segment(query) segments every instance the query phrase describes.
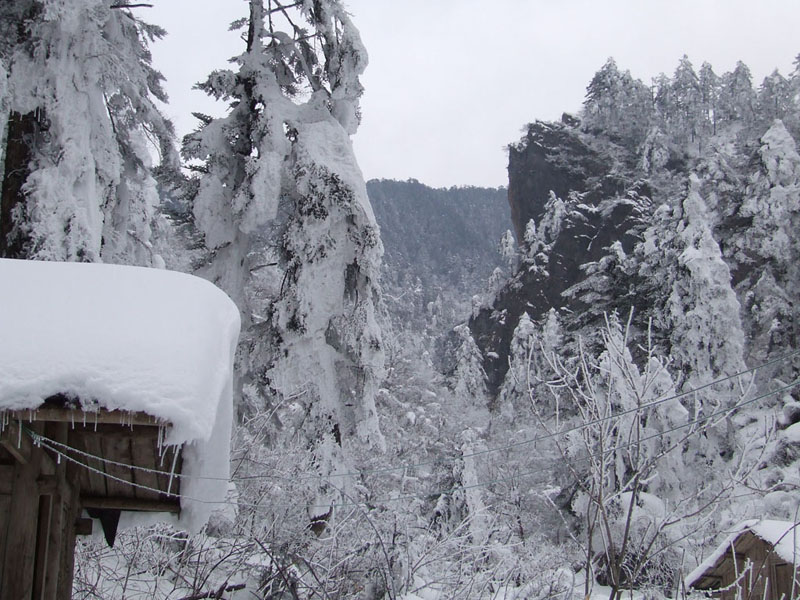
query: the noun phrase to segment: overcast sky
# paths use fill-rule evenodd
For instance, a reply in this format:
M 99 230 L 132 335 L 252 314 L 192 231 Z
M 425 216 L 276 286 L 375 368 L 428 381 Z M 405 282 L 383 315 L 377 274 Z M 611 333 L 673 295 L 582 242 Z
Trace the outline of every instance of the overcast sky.
M 370 54 L 370 65 L 364 76 L 363 122 L 353 141 L 365 178 L 415 178 L 431 186 L 471 185 L 498 186 L 507 184 L 505 145 L 518 139 L 523 125 L 536 119 L 558 119 L 562 112 L 579 110 L 589 80 L 611 55 L 618 65 L 648 83 L 661 72 L 672 73 L 685 52 L 697 68 L 707 59 L 719 75 L 732 69 L 738 59 L 750 66 L 756 85 L 776 67 L 787 76 L 800 49 L 796 31 L 800 18 L 800 2 L 793 0 L 498 0 L 344 0 Z M 227 32 L 227 23 L 248 13 L 246 0 L 151 0 L 157 7 L 137 10 L 141 16 L 168 29 L 169 37 L 153 47 L 156 66 L 165 74 L 171 103 L 167 110 L 182 136 L 195 126 L 191 111 L 219 114 L 225 107 L 216 107 L 191 87 L 212 69 L 225 67 L 228 58 L 244 49 L 237 33 Z

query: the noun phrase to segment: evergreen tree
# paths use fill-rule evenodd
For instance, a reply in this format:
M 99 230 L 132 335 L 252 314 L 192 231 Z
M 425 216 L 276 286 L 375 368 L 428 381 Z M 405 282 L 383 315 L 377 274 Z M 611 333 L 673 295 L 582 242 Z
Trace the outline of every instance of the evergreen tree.
M 2 5 L 0 18 L 7 36 L 1 54 L 8 70 L 8 116 L 5 145 L 5 168 L 0 215 L 0 256 L 60 260 L 120 262 L 147 265 L 163 264 L 153 247 L 158 201 L 155 170 L 151 164 L 150 147 L 160 151 L 161 171 L 177 170 L 172 127 L 157 110 L 153 100 L 166 101 L 159 73 L 152 68 L 147 44 L 164 35 L 163 29 L 140 22 L 128 9 L 114 9 L 100 0 L 54 1 L 25 0 Z
M 754 340 L 753 347 L 759 349 L 756 360 L 763 360 L 773 353 L 780 354 L 797 343 L 797 321 L 791 296 L 800 284 L 800 246 L 796 233 L 800 225 L 800 158 L 795 141 L 781 121 L 777 120 L 760 139 L 761 145 L 758 151 L 759 169 L 752 175 L 737 216 L 749 223 L 747 229 L 736 235 L 731 242 L 732 251 L 740 263 L 740 270 L 747 275 L 740 284 L 747 314 L 752 321 L 751 336 Z
M 719 78 L 714 72 L 712 67 L 708 62 L 704 62 L 701 67 L 698 80 L 700 91 L 700 106 L 701 120 L 705 133 L 710 134 L 716 134 L 716 130 L 719 90 Z
M 473 338 L 467 325 L 459 325 L 454 330 L 459 340 L 459 345 L 456 354 L 456 368 L 453 375 L 454 391 L 459 401 L 480 406 L 485 405 L 487 395 L 486 384 L 486 377 L 483 367 L 483 360 L 482 355 Z
M 211 257 L 201 272 L 222 286 L 240 305 L 247 328 L 242 339 L 241 356 L 245 381 L 252 381 L 256 390 L 248 396 L 256 411 L 290 398 L 304 407 L 303 434 L 315 450 L 317 467 L 323 477 L 347 468 L 346 448 L 360 441 L 382 448 L 383 440 L 378 427 L 375 398 L 383 372 L 383 346 L 375 315 L 379 299 L 378 277 L 382 246 L 349 135 L 358 127 L 359 78 L 368 60 L 356 29 L 338 0 L 322 0 L 266 9 L 262 0 L 251 0 L 249 17 L 235 24 L 248 27 L 246 52 L 235 59 L 238 71 L 216 71 L 200 86 L 213 96 L 231 101 L 231 112 L 222 119 L 203 118 L 200 130 L 185 139 L 184 155 L 203 160 L 192 204 L 195 220 Z M 323 505 L 335 495 L 333 483 L 323 479 L 318 504 Z M 251 263 L 252 259 L 265 260 L 265 265 Z
M 674 104 L 673 111 L 675 121 L 673 125 L 676 137 L 680 139 L 686 139 L 694 141 L 700 127 L 702 98 L 702 92 L 699 79 L 695 72 L 691 63 L 685 54 L 680 61 L 671 83 L 671 99 Z
M 747 125 L 751 124 L 755 118 L 756 97 L 752 84 L 752 77 L 749 69 L 743 62 L 738 61 L 733 72 L 724 74 L 720 80 L 719 109 L 719 117 L 722 122 L 740 121 Z
M 790 82 L 780 74 L 776 68 L 769 76 L 765 77 L 761 86 L 758 91 L 757 100 L 757 104 L 759 119 L 767 123 L 771 123 L 776 119 L 782 119 L 792 110 L 793 104 L 793 95 Z
M 586 97 L 584 101 L 584 122 L 590 130 L 599 130 L 612 138 L 634 147 L 642 141 L 649 127 L 653 108 L 653 103 L 650 91 L 640 80 L 633 79 L 628 71 L 620 72 L 613 58 L 609 58 L 602 68 L 595 74 L 587 89 Z

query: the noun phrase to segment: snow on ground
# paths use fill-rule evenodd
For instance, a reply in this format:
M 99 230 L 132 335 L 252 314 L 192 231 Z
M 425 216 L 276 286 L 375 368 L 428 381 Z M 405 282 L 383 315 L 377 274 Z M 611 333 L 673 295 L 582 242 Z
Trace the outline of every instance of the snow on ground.
M 57 263 L 0 259 L 0 409 L 32 409 L 57 393 L 81 399 L 84 409 L 142 411 L 173 424 L 166 443 L 185 445 L 181 525 L 195 530 L 210 507 L 190 500 L 217 501 L 223 499 L 227 488 L 232 402 L 233 358 L 239 331 L 239 311 L 230 299 L 212 284 L 197 277 L 169 271 L 114 265 L 79 263 Z M 221 481 L 192 479 L 199 474 Z

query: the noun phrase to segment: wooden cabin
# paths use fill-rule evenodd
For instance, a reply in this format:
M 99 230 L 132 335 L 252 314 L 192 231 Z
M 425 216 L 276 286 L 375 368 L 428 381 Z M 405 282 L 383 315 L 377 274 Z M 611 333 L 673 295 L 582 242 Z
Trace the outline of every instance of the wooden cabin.
M 191 532 L 203 526 L 213 505 L 224 499 L 227 486 L 232 405 L 233 356 L 239 333 L 239 311 L 225 294 L 208 282 L 192 276 L 160 270 L 97 264 L 53 263 L 0 259 L 0 524 L 0 600 L 68 600 L 71 596 L 76 536 L 100 529 L 112 546 L 119 527 L 125 527 L 126 513 L 137 512 L 136 522 L 149 513 L 151 522 L 165 521 Z
M 791 522 L 771 520 L 745 521 L 735 528 L 733 533 L 686 579 L 687 587 L 705 591 L 712 597 L 722 600 L 793 600 L 800 597 L 800 525 Z
M 180 513 L 180 449 L 163 444 L 165 424 L 147 414 L 100 410 L 92 413 L 46 405 L 38 410 L 7 411 L 0 414 L 2 429 L 0 436 L 0 599 L 68 600 L 71 596 L 75 536 L 91 534 L 93 523 L 99 524 L 109 545 L 113 545 L 122 511 Z

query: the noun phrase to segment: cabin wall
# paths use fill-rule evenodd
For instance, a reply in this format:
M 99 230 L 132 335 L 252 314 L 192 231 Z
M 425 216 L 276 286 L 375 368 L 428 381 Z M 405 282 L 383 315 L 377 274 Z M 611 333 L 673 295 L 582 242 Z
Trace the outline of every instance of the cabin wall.
M 43 449 L 34 445 L 27 434 L 20 431 L 18 423 L 7 423 L 0 437 L 0 598 L 47 600 L 67 600 L 71 597 L 72 581 L 72 557 L 74 549 L 74 526 L 79 504 L 77 492 L 68 484 L 66 463 L 57 464 Z M 27 423 L 23 425 L 56 440 L 66 438 L 67 431 L 66 424 L 54 423 Z
M 792 587 L 792 579 L 793 567 L 773 552 L 771 546 L 748 531 L 736 540 L 736 558 L 735 562 L 730 550 L 714 570 L 706 575 L 710 578 L 717 578 L 719 587 L 722 591 L 717 593 L 720 600 L 789 600 L 798 596 L 800 590 Z M 745 569 L 749 562 L 751 568 Z

